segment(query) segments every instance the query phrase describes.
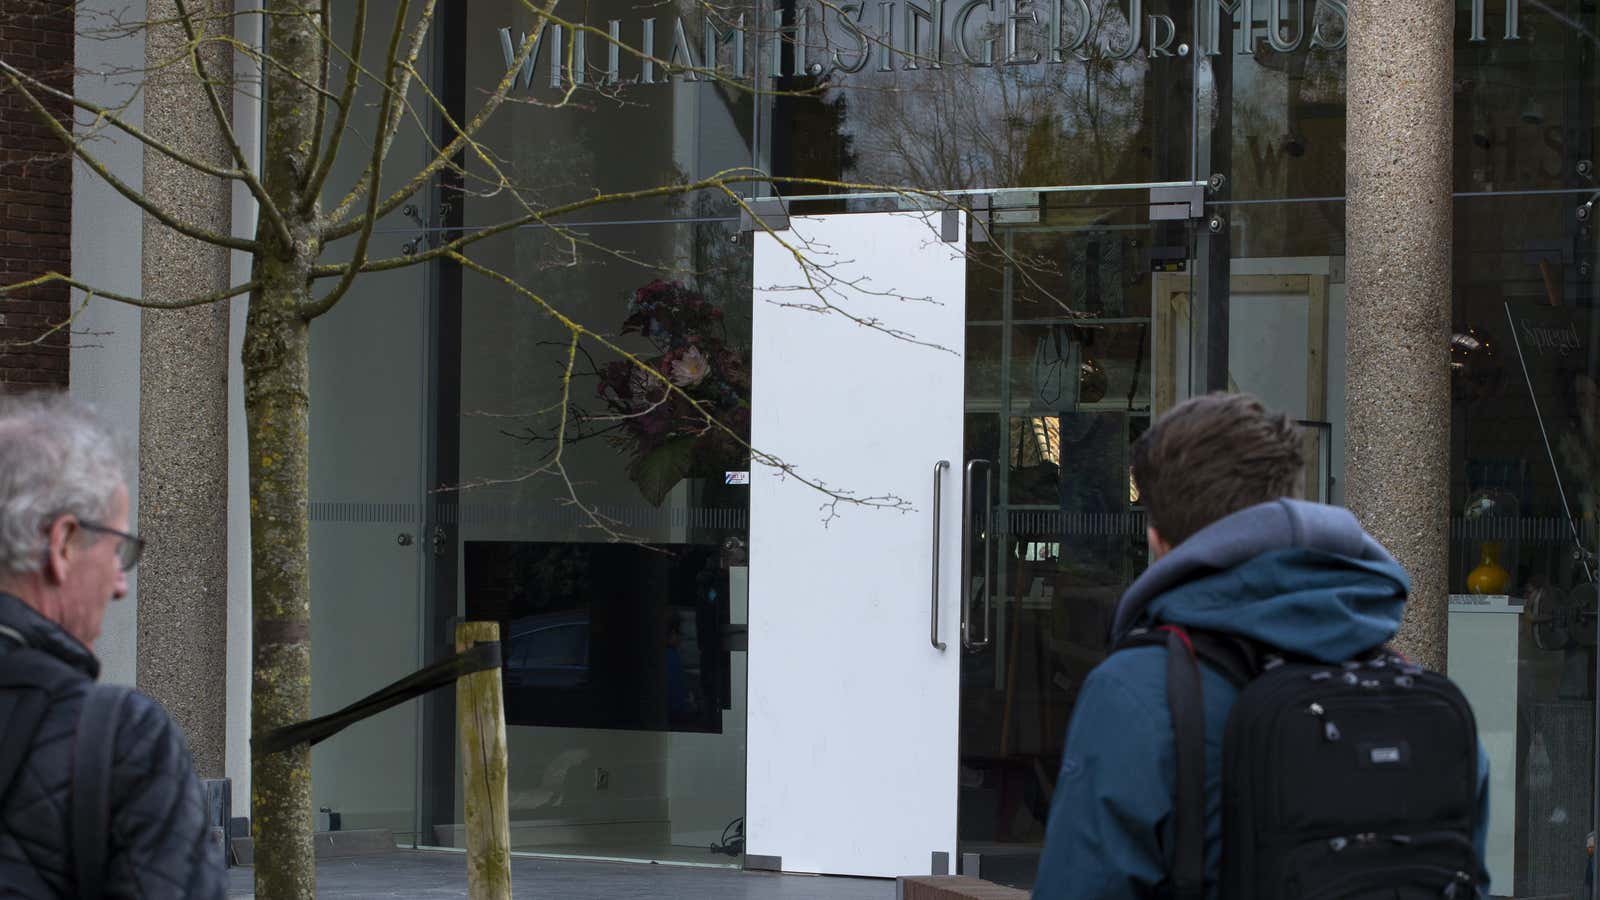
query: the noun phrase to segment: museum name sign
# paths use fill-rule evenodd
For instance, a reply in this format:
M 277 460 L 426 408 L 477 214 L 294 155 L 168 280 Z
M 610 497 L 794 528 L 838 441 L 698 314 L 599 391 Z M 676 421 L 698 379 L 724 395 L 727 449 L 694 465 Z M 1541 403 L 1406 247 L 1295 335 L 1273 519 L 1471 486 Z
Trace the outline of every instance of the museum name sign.
M 1094 28 L 1089 0 L 882 0 L 840 3 L 830 1 L 812 6 L 798 6 L 787 23 L 781 10 L 767 13 L 765 27 L 747 28 L 746 15 L 702 16 L 698 26 L 680 16 L 607 21 L 605 39 L 589 33 L 565 34 L 562 25 L 545 24 L 515 78 L 524 90 L 546 81 L 552 89 L 571 84 L 655 84 L 718 77 L 747 80 L 762 53 L 761 73 L 770 77 L 827 75 L 830 81 L 858 73 L 972 67 L 1052 65 L 1098 58 L 1116 60 L 1189 56 L 1192 44 L 1181 41 L 1170 16 L 1146 13 L 1142 0 L 1105 0 L 1118 8 L 1118 29 Z M 1319 20 L 1307 29 L 1304 0 L 1201 0 L 1205 15 L 1194 41 L 1206 56 L 1221 54 L 1224 21 L 1237 37 L 1235 53 L 1296 52 L 1308 41 L 1312 50 L 1336 51 L 1345 45 L 1349 0 L 1318 0 Z M 1485 5 L 1492 1 L 1505 7 L 1505 40 L 1519 40 L 1519 0 L 1472 0 L 1471 41 L 1483 42 Z M 506 66 L 511 68 L 529 36 L 504 26 L 497 31 Z M 624 54 L 632 71 L 622 71 Z

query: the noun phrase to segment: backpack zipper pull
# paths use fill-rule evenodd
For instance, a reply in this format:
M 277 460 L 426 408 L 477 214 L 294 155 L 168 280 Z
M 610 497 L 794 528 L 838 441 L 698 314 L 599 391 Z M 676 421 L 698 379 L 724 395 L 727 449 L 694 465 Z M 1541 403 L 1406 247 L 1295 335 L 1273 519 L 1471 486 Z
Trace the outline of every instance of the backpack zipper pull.
M 1446 887 L 1442 896 L 1448 900 L 1461 896 L 1459 892 L 1462 885 L 1468 885 L 1470 890 L 1472 878 L 1468 873 L 1461 871 L 1457 871 L 1454 876 L 1455 880 Z

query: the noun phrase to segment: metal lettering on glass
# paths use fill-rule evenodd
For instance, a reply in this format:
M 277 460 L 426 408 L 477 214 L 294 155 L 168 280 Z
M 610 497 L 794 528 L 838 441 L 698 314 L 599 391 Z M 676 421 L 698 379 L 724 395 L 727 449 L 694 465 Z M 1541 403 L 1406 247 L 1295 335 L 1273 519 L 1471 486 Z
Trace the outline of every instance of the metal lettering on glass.
M 756 54 L 767 53 L 761 69 L 767 77 L 821 76 L 836 82 L 869 72 L 924 71 L 946 67 L 1047 66 L 1094 59 L 1123 60 L 1139 55 L 1152 59 L 1187 57 L 1192 43 L 1182 42 L 1173 18 L 1145 10 L 1146 0 L 1104 0 L 1106 14 L 1097 22 L 1088 0 L 868 0 L 842 4 L 824 0 L 800 0 L 788 11 L 769 8 L 758 16 L 732 13 L 669 20 L 671 42 L 665 57 L 656 56 L 656 18 L 640 18 L 636 28 L 624 28 L 622 20 L 609 20 L 603 35 L 598 28 L 565 36 L 560 25 L 547 24 L 533 37 L 502 26 L 497 33 L 508 69 L 523 49 L 529 49 L 514 78 L 522 90 L 532 90 L 542 54 L 549 52 L 549 85 L 559 88 L 568 83 L 651 84 L 719 78 L 747 80 Z M 1235 34 L 1236 54 L 1293 53 L 1308 45 L 1314 51 L 1340 51 L 1346 45 L 1350 0 L 1202 0 L 1193 46 L 1208 57 L 1220 54 L 1224 26 Z M 1520 40 L 1520 0 L 1471 0 L 1470 41 L 1484 41 L 1485 6 L 1491 2 L 1504 6 L 1506 40 Z M 605 69 L 587 73 L 591 40 L 605 41 Z M 629 55 L 636 72 L 624 77 L 620 56 Z M 756 23 L 759 33 L 750 35 L 746 21 Z M 642 38 L 637 45 L 627 43 L 629 33 Z M 1314 21 L 1308 18 L 1308 6 L 1318 11 Z M 657 62 L 667 71 L 658 78 Z

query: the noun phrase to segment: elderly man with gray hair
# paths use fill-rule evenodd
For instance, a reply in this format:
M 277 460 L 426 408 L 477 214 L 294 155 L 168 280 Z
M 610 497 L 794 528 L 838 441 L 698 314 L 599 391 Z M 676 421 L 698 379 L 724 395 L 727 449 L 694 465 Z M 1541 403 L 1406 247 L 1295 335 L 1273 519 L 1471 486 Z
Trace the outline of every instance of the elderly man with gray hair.
M 100 665 L 93 653 L 108 603 L 127 594 L 126 573 L 137 563 L 143 543 L 129 529 L 129 495 L 123 473 L 125 459 L 111 433 L 86 410 L 60 394 L 0 397 L 0 898 L 222 898 L 226 887 L 220 847 L 209 839 L 206 802 L 182 734 L 156 701 L 128 689 L 94 684 Z

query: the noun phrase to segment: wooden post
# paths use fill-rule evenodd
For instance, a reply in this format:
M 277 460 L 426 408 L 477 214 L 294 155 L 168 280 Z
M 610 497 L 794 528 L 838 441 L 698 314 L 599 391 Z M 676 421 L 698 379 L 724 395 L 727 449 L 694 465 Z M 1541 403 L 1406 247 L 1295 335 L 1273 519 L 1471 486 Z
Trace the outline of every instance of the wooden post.
M 465 676 L 457 681 L 457 712 L 463 770 L 468 882 L 469 900 L 511 900 L 511 885 L 507 766 L 507 744 L 500 669 L 494 669 Z M 480 642 L 499 641 L 499 627 L 497 622 L 463 622 L 456 627 L 456 648 L 459 653 Z

